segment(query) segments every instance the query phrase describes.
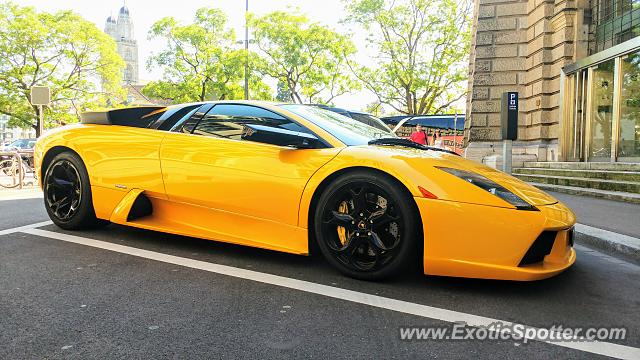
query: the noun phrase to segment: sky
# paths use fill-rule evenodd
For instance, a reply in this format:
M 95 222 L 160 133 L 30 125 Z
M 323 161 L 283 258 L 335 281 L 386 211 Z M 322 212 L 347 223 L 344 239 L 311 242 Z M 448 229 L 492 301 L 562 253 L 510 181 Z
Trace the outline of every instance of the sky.
M 149 71 L 146 66 L 148 55 L 163 45 L 161 40 L 147 40 L 147 33 L 153 23 L 166 16 L 172 16 L 178 20 L 187 23 L 191 22 L 197 9 L 203 7 L 212 7 L 221 9 L 227 14 L 228 25 L 234 29 L 238 40 L 244 39 L 245 0 L 180 0 L 174 1 L 150 0 L 20 0 L 16 2 L 22 6 L 34 6 L 37 10 L 52 12 L 71 9 L 94 23 L 103 31 L 107 17 L 111 15 L 117 17 L 119 9 L 125 4 L 129 8 L 139 49 L 139 78 L 146 81 L 160 79 L 162 74 L 159 70 Z M 354 60 L 365 65 L 371 65 L 371 50 L 367 49 L 365 42 L 366 33 L 358 29 L 349 29 L 339 22 L 346 14 L 341 0 L 249 0 L 249 11 L 261 15 L 278 10 L 298 10 L 308 16 L 312 21 L 321 23 L 341 32 L 352 31 L 352 39 L 359 51 Z M 362 90 L 337 97 L 333 101 L 336 106 L 352 109 L 363 109 L 377 98 L 366 90 Z M 275 89 L 274 83 L 267 82 Z
M 100 1 L 92 0 L 21 0 L 16 3 L 22 6 L 33 6 L 38 10 L 51 12 L 70 9 L 80 14 L 86 19 L 95 23 L 99 29 L 104 30 L 105 21 L 109 15 L 116 17 L 120 8 L 125 4 L 129 9 L 134 25 L 135 37 L 138 42 L 139 54 L 139 79 L 146 81 L 159 79 L 162 75 L 161 71 L 155 70 L 149 71 L 146 65 L 149 54 L 163 45 L 161 40 L 151 41 L 147 39 L 147 32 L 155 21 L 167 16 L 172 16 L 178 20 L 187 23 L 191 22 L 197 9 L 203 7 L 212 7 L 222 9 L 228 17 L 228 26 L 234 29 L 238 40 L 244 39 L 244 24 L 245 0 L 183 0 L 173 1 L 151 0 L 104 0 Z M 302 0 L 249 0 L 249 11 L 259 15 L 278 10 L 293 10 L 297 9 L 308 16 L 311 20 L 327 25 L 336 30 L 346 31 L 346 27 L 338 23 L 345 14 L 341 0 L 306 1 Z M 366 105 L 374 101 L 377 97 L 365 90 L 341 96 L 333 100 L 336 106 L 352 109 L 364 109 Z M 361 52 L 356 60 L 365 63 L 370 62 L 364 44 L 365 33 L 356 32 L 353 38 Z

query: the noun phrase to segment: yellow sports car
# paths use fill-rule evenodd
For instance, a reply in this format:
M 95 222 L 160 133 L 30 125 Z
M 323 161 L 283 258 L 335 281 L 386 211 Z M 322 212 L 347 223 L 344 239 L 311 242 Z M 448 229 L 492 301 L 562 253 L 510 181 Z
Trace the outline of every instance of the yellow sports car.
M 530 280 L 546 278 L 562 272 L 574 263 L 573 232 L 575 217 L 570 209 L 540 190 L 503 173 L 442 150 L 420 145 L 332 112 L 312 106 L 251 101 L 219 101 L 163 107 L 140 107 L 82 114 L 82 123 L 54 129 L 39 139 L 35 148 L 36 168 L 40 176 L 46 210 L 54 223 L 63 229 L 78 229 L 112 223 L 304 255 L 316 247 L 337 270 L 353 277 L 372 280 L 395 275 L 419 264 L 425 274 L 495 279 Z

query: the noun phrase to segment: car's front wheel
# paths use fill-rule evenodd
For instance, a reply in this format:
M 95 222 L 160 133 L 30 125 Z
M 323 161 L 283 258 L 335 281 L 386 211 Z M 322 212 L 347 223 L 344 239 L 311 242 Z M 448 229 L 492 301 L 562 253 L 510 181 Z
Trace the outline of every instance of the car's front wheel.
M 61 228 L 71 230 L 89 228 L 107 224 L 108 222 L 97 218 L 93 207 L 89 178 L 83 162 L 77 154 L 70 152 L 64 152 L 55 156 L 49 164 L 44 173 L 43 184 L 44 199 L 46 211 L 53 222 Z
M 392 276 L 418 263 L 417 251 L 421 233 L 418 218 L 412 198 L 394 178 L 381 174 L 363 171 L 350 173 L 340 176 L 331 183 L 320 197 L 317 203 L 314 221 L 314 235 L 320 250 L 329 263 L 348 276 L 366 280 L 376 280 Z

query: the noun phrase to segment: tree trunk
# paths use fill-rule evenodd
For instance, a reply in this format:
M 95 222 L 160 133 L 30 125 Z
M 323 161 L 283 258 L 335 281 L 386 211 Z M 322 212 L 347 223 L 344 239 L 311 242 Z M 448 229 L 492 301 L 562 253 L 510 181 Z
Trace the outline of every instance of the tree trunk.
M 202 84 L 200 97 L 200 101 L 204 101 L 205 100 L 206 92 L 206 81 L 203 81 Z
M 415 115 L 415 109 L 413 108 L 413 104 L 411 94 L 411 92 L 409 88 L 406 88 L 405 91 L 405 100 L 407 108 L 407 114 L 410 115 Z
M 36 115 L 34 128 L 36 133 L 36 138 L 39 138 L 41 134 L 40 131 L 40 117 L 41 119 L 40 112 L 40 107 L 36 106 L 32 106 L 34 110 Z

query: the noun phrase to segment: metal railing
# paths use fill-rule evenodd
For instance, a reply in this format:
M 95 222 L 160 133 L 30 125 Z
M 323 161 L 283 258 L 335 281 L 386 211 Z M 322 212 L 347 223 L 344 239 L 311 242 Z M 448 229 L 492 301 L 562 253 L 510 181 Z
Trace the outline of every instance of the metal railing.
M 21 189 L 27 184 L 29 183 L 27 175 L 31 174 L 32 178 L 30 182 L 35 186 L 37 179 L 37 175 L 30 163 L 33 164 L 33 150 L 20 150 L 16 151 L 0 151 L 0 188 L 13 188 L 17 187 Z

